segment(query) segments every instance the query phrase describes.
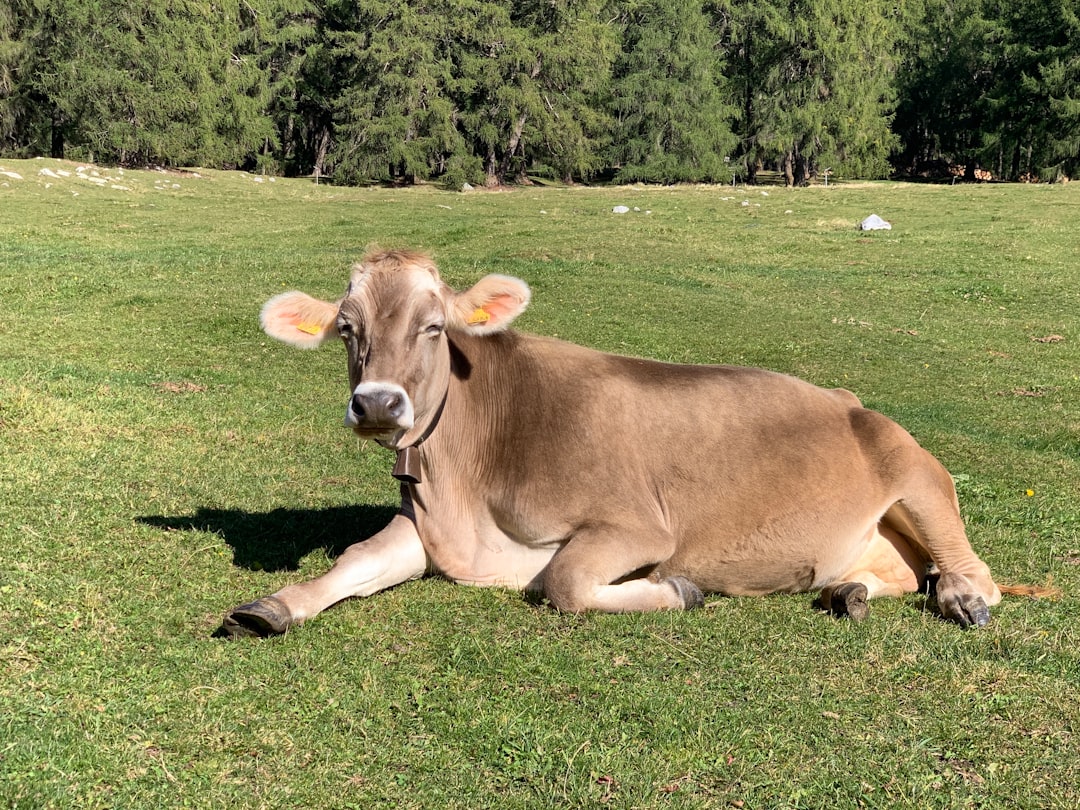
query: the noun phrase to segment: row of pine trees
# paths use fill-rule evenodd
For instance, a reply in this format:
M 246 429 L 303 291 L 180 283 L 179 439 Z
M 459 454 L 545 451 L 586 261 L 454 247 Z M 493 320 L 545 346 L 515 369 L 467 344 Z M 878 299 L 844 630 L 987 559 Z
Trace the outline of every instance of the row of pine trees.
M 1075 171 L 1080 158 L 1080 2 L 1074 0 L 400 0 L 1 0 L 0 5 L 0 156 L 49 155 L 125 165 L 217 166 L 321 177 L 342 184 L 436 180 L 448 185 L 513 183 L 532 176 L 572 181 L 753 182 L 761 170 L 777 170 L 794 186 L 830 169 L 838 177 L 878 178 L 893 174 L 943 173 L 957 164 L 1005 179 L 1053 178 Z

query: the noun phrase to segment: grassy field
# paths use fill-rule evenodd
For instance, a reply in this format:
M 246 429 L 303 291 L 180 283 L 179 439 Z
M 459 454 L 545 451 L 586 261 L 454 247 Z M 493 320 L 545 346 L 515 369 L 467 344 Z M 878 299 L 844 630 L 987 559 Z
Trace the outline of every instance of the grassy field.
M 0 162 L 0 808 L 537 808 L 603 806 L 618 808 L 1075 808 L 1080 805 L 1080 205 L 1080 187 L 860 185 L 796 190 L 709 188 L 534 188 L 462 195 L 428 189 L 344 189 L 230 173 L 89 172 L 54 160 Z M 282 638 L 234 643 L 210 638 L 227 608 L 324 570 L 345 545 L 382 526 L 397 503 L 389 453 L 359 444 L 340 424 L 347 383 L 341 347 L 303 353 L 267 339 L 256 327 L 260 303 L 286 288 L 334 298 L 344 287 L 347 265 L 371 242 L 433 250 L 449 283 L 463 288 L 489 270 L 521 276 L 535 291 L 520 328 L 620 352 L 678 361 L 756 364 L 850 390 L 906 426 L 954 472 L 974 547 L 1004 582 L 1055 583 L 1060 600 L 1006 599 L 987 629 L 966 632 L 937 620 L 916 597 L 875 602 L 865 623 L 833 620 L 812 610 L 809 595 L 715 600 L 704 611 L 633 616 L 564 616 L 505 591 L 462 588 L 431 578 L 339 606 Z M 854 224 L 873 212 L 894 223 L 892 232 L 858 233 Z

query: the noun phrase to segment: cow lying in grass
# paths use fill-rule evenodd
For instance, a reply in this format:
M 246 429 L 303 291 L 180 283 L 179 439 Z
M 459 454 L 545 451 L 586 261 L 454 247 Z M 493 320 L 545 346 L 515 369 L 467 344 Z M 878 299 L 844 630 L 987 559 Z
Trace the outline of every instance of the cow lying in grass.
M 750 368 L 676 365 L 606 354 L 556 340 L 516 333 L 508 328 L 529 302 L 530 290 L 521 280 L 491 274 L 463 293 L 444 285 L 433 262 L 422 253 L 372 252 L 355 266 L 344 298 L 328 303 L 294 291 L 272 298 L 262 310 L 262 326 L 273 337 L 306 349 L 336 338 L 346 344 L 351 391 L 344 420 L 358 435 L 398 452 L 395 476 L 402 480 L 400 511 L 381 532 L 348 548 L 326 574 L 229 611 L 222 628 L 229 635 L 282 633 L 347 597 L 366 596 L 433 571 L 460 583 L 539 591 L 560 611 L 644 611 L 699 607 L 705 593 L 736 595 L 820 591 L 819 604 L 833 613 L 862 619 L 870 598 L 920 591 L 934 569 L 939 612 L 962 626 L 986 624 L 1002 593 L 966 538 L 951 477 L 905 430 L 843 390 L 825 390 L 788 376 Z

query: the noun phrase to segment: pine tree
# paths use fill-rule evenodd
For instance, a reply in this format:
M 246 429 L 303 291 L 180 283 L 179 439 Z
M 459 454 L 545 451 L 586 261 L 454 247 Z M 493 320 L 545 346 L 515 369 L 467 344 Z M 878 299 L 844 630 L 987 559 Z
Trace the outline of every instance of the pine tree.
M 902 171 L 944 173 L 947 163 L 974 164 L 984 145 L 984 124 L 989 114 L 986 99 L 1003 56 L 994 42 L 995 24 L 983 15 L 983 0 L 922 0 L 922 6 L 914 6 L 906 23 L 902 62 L 898 77 L 899 102 L 895 126 L 904 146 L 896 162 Z
M 603 167 L 612 122 L 603 103 L 608 94 L 612 64 L 617 55 L 617 41 L 608 0 L 520 0 L 513 3 L 517 24 L 533 36 L 536 43 L 536 66 L 530 73 L 529 116 L 523 133 L 526 139 L 522 154 L 528 162 L 544 162 L 566 183 L 578 178 L 586 179 Z
M 212 7 L 187 0 L 151 0 L 145 3 L 111 0 L 88 4 L 73 0 L 39 0 L 31 4 L 12 5 L 17 29 L 19 69 L 14 88 L 0 91 L 4 131 L 10 141 L 16 132 L 23 149 L 62 157 L 72 148 L 79 157 L 119 163 L 206 163 L 214 165 L 241 165 L 272 132 L 264 117 L 265 87 L 258 65 L 245 54 L 241 45 L 251 3 L 227 0 Z M 10 48 L 0 46 L 0 62 L 11 64 Z
M 430 6 L 399 0 L 359 4 L 344 0 L 332 8 L 334 29 L 330 32 L 331 57 L 342 80 L 341 88 L 335 99 L 334 145 L 330 155 L 335 182 L 353 183 L 374 180 L 415 180 L 431 177 L 447 153 L 460 149 L 460 137 L 453 124 L 453 108 L 445 93 L 450 65 L 439 46 L 448 9 L 433 2 Z
M 894 102 L 892 53 L 897 35 L 896 21 L 877 0 L 854 2 L 839 0 L 733 0 L 717 9 L 725 13 L 728 59 L 733 78 L 730 87 L 742 113 L 737 129 L 742 141 L 749 178 L 760 163 L 777 161 L 789 185 L 801 185 L 816 169 L 829 167 L 866 176 L 880 176 L 887 172 L 887 158 L 896 143 L 888 128 Z
M 318 46 L 320 9 L 307 0 L 248 0 L 240 12 L 243 23 L 235 35 L 237 40 L 236 58 L 249 65 L 250 87 L 257 87 L 257 92 L 247 94 L 259 100 L 257 114 L 269 117 L 271 125 L 254 159 L 255 167 L 264 172 L 293 174 L 310 171 L 312 163 L 302 99 L 307 90 L 305 76 L 309 63 Z
M 1058 164 L 1060 176 L 1075 177 L 1080 171 L 1080 13 L 1074 4 L 1059 0 L 1056 6 L 1060 13 L 1060 39 L 1040 69 L 1040 76 L 1048 101 L 1049 118 L 1048 125 L 1048 152 L 1049 162 Z
M 494 185 L 505 183 L 512 172 L 521 175 L 525 169 L 523 136 L 530 115 L 536 107 L 534 90 L 542 65 L 532 32 L 520 26 L 512 17 L 513 2 L 480 0 L 460 4 L 449 39 L 451 43 L 448 55 L 453 65 L 449 90 L 453 98 L 456 124 L 463 137 L 465 148 L 453 157 L 448 184 L 458 185 L 464 180 Z
M 622 53 L 614 71 L 613 106 L 617 119 L 613 162 L 621 167 L 616 178 L 621 181 L 674 182 L 730 181 L 729 157 L 737 142 L 729 127 L 735 111 L 725 103 L 720 93 L 721 66 L 714 33 L 699 0 L 644 0 L 625 7 Z
M 21 65 L 25 58 L 26 46 L 21 40 L 21 32 L 18 27 L 17 12 L 14 3 L 0 5 L 0 154 L 13 152 L 17 149 L 20 139 L 20 120 L 22 113 L 17 80 Z
M 923 0 L 923 5 L 909 23 L 908 47 L 898 83 L 901 101 L 895 126 L 904 143 L 901 165 L 904 169 L 940 171 L 947 164 L 964 164 L 971 179 L 976 168 L 991 168 L 995 176 L 1007 179 L 1041 175 L 1051 178 L 1077 169 L 1080 141 L 1075 87 L 1080 76 L 1080 34 L 1075 3 L 1070 0 Z
M 486 184 L 495 185 L 524 178 L 531 165 L 543 164 L 564 180 L 587 177 L 602 168 L 610 123 L 603 104 L 615 51 L 615 32 L 607 23 L 604 0 L 504 0 L 467 4 L 470 14 L 457 14 L 457 68 L 454 93 L 459 124 L 473 156 L 481 161 Z
M 1080 143 L 1076 82 L 1080 75 L 1080 24 L 1077 17 L 1077 4 L 1072 0 L 1002 0 L 987 6 L 994 12 L 995 34 L 1002 59 L 995 67 L 992 85 L 987 99 L 988 115 L 985 124 L 983 159 L 997 166 L 999 175 L 1015 177 L 1023 171 L 1036 173 L 1052 179 L 1076 169 Z
M 85 22 L 85 15 L 72 0 L 12 0 L 0 15 L 0 72 L 3 76 L 0 94 L 0 141 L 6 151 L 31 154 L 49 154 L 54 157 L 63 157 L 67 139 L 74 130 L 74 116 L 66 99 L 56 97 L 54 90 L 60 70 L 72 51 L 71 36 L 66 29 L 73 23 Z

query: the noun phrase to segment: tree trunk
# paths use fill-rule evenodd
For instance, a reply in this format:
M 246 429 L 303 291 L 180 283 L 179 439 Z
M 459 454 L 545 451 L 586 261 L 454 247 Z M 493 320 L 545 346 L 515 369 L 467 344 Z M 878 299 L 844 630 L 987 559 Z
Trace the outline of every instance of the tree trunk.
M 56 159 L 63 159 L 65 150 L 64 123 L 62 114 L 58 111 L 54 111 L 51 120 L 51 134 L 50 157 Z
M 799 187 L 807 185 L 808 181 L 808 167 L 806 158 L 796 149 L 794 162 L 793 181 L 793 185 Z
M 753 96 L 752 66 L 751 62 L 754 43 L 752 33 L 748 31 L 746 36 L 745 49 L 745 57 L 743 70 L 746 77 L 746 83 L 743 101 L 744 111 L 744 135 L 751 140 L 756 138 L 755 131 L 756 123 Z M 745 185 L 756 185 L 756 177 L 758 168 L 757 157 L 752 150 L 747 156 L 746 163 L 747 173 L 744 181 Z
M 746 162 L 746 175 L 744 181 L 744 185 L 755 186 L 757 173 L 760 168 L 756 157 L 748 156 Z
M 502 159 L 498 167 L 497 184 L 503 184 L 510 171 L 511 163 L 520 143 L 523 131 L 528 118 L 528 114 L 523 112 L 519 117 L 512 132 Z
M 321 130 L 318 143 L 313 169 L 313 173 L 317 185 L 323 173 L 326 155 L 330 144 L 330 133 L 329 128 L 324 125 Z
M 294 142 L 295 134 L 295 115 L 288 115 L 285 120 L 284 126 L 279 129 L 281 137 L 281 145 L 280 150 L 282 163 L 285 168 L 294 163 L 299 150 Z M 296 108 L 298 100 L 298 93 L 295 88 L 292 92 L 293 109 Z
M 523 111 L 515 122 L 501 160 L 499 162 L 493 178 L 491 171 L 494 161 L 490 159 L 487 182 L 488 186 L 499 185 L 505 182 L 510 172 L 513 159 L 519 148 L 524 128 L 528 120 L 528 113 Z M 542 60 L 538 58 L 529 75 L 530 81 L 535 81 L 540 74 L 542 66 Z
M 1011 159 L 1010 171 L 1008 179 L 1015 180 L 1021 175 L 1021 144 L 1018 138 L 1015 143 Z
M 782 161 L 782 171 L 784 175 L 786 187 L 790 188 L 794 186 L 794 159 L 793 152 L 790 150 L 784 154 Z

